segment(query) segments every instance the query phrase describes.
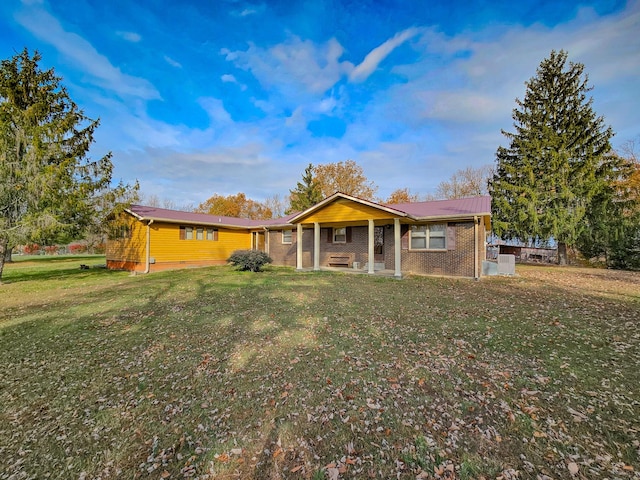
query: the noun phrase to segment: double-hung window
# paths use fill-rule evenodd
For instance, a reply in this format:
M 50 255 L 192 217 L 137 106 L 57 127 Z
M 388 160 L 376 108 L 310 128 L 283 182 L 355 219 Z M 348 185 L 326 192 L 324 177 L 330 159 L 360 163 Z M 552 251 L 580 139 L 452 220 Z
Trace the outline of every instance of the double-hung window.
M 428 225 L 412 225 L 410 230 L 411 236 L 411 241 L 410 245 L 412 250 L 423 250 L 427 249 L 432 250 L 442 250 L 446 249 L 446 224 L 430 224 Z
M 217 241 L 218 239 L 218 230 L 216 229 L 211 228 L 207 228 L 206 233 L 206 239 L 210 241 Z
M 342 227 L 338 228 L 334 228 L 333 231 L 333 243 L 346 243 L 347 239 L 346 231 L 346 227 Z
M 283 230 L 282 233 L 282 243 L 285 244 L 291 244 L 292 242 L 292 230 Z

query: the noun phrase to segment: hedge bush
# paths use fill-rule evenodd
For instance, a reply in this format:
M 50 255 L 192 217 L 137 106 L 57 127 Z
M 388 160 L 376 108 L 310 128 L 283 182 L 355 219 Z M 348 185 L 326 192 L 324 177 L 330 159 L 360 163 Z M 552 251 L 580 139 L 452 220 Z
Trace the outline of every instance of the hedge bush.
M 272 260 L 265 252 L 254 250 L 238 250 L 233 252 L 227 261 L 233 265 L 239 270 L 256 272 L 260 271 L 264 265 L 272 262 Z

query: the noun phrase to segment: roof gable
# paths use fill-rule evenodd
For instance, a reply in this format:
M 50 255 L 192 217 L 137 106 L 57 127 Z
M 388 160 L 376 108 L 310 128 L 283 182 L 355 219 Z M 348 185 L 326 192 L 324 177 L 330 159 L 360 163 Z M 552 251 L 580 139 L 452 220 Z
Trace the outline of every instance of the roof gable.
M 300 223 L 303 221 L 322 221 L 360 220 L 370 218 L 389 218 L 406 216 L 403 212 L 396 209 L 391 206 L 387 206 L 345 194 L 337 191 L 336 193 L 304 211 L 296 215 L 290 219 L 290 223 Z M 346 215 L 351 215 L 347 218 L 342 218 Z

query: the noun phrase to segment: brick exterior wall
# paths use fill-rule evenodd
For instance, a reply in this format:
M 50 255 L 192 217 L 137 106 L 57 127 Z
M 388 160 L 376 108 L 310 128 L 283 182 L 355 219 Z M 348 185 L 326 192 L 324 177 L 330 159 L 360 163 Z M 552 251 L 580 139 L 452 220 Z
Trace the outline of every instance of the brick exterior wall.
M 403 246 L 401 250 L 401 272 L 406 273 L 470 277 L 474 277 L 474 223 L 470 221 L 450 223 L 447 225 L 453 228 L 455 233 L 455 249 L 444 251 L 412 251 L 408 249 L 408 226 L 402 226 L 403 235 L 407 235 L 406 240 L 402 240 Z M 357 261 L 362 269 L 368 261 L 368 226 L 363 226 L 349 227 L 348 243 L 333 243 L 329 241 L 334 231 L 330 228 L 320 228 L 320 267 L 345 263 L 349 269 Z M 291 244 L 282 244 L 282 231 L 269 231 L 269 254 L 273 260 L 273 265 L 296 266 L 297 235 L 294 227 Z M 384 231 L 383 256 L 376 255 L 376 262 L 384 263 L 385 269 L 394 270 L 394 230 L 385 226 Z M 303 230 L 303 268 L 313 267 L 313 228 Z M 480 274 L 482 262 L 485 258 L 485 234 L 484 223 L 478 226 L 478 270 Z
M 292 244 L 282 244 L 282 230 L 273 231 L 269 230 L 268 235 L 269 255 L 272 259 L 274 265 L 287 266 L 291 266 L 296 267 L 296 262 L 297 234 L 294 226 L 292 233 Z
M 402 254 L 402 272 L 432 275 L 438 275 L 474 277 L 474 222 L 469 222 L 461 222 L 449 223 L 448 227 L 453 227 L 455 231 L 455 249 L 444 251 L 411 251 L 403 245 Z M 481 263 L 485 255 L 485 231 L 483 223 L 478 228 L 478 273 L 481 274 Z M 408 248 L 408 238 L 405 244 Z

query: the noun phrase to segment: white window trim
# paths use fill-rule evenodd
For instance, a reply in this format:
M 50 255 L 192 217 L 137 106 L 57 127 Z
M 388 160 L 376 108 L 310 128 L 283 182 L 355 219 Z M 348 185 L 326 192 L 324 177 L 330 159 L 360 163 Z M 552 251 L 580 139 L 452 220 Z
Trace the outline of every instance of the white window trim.
M 293 230 L 289 229 L 285 229 L 287 230 L 282 230 L 282 244 L 292 244 L 292 242 Z M 285 240 L 286 236 L 290 239 L 286 240 Z M 286 235 L 285 236 L 285 232 L 288 232 L 288 235 Z
M 190 226 L 186 226 L 185 229 L 185 240 L 193 240 L 194 238 L 194 228 Z
M 332 235 L 332 237 L 333 243 L 342 244 L 346 244 L 347 242 L 347 231 L 346 227 L 336 227 L 338 228 L 333 228 Z M 345 237 L 344 238 L 344 240 L 336 240 L 337 235 Z M 343 233 L 339 234 L 336 232 L 339 230 L 343 230 Z
M 414 251 L 447 251 L 447 223 L 431 223 L 433 224 L 428 224 L 414 225 L 420 227 L 425 227 L 424 235 L 417 235 L 416 238 L 425 238 L 426 248 L 413 248 L 413 233 L 414 233 L 412 228 L 409 229 L 409 250 Z M 444 247 L 432 248 L 430 245 L 432 237 L 440 238 L 444 238 Z M 442 231 L 437 233 L 439 235 L 431 235 L 431 231 L 430 227 L 436 225 L 441 225 L 444 227 Z

